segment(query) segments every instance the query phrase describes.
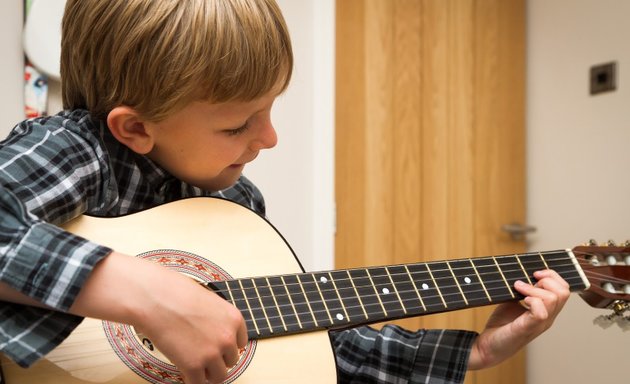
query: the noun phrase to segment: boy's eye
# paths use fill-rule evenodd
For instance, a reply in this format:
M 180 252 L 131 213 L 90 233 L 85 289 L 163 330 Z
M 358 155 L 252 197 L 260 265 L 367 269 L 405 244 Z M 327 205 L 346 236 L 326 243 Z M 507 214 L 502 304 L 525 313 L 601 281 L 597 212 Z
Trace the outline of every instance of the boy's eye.
M 229 136 L 233 136 L 241 134 L 245 132 L 248 128 L 248 123 L 245 123 L 244 125 L 238 128 L 226 131 Z

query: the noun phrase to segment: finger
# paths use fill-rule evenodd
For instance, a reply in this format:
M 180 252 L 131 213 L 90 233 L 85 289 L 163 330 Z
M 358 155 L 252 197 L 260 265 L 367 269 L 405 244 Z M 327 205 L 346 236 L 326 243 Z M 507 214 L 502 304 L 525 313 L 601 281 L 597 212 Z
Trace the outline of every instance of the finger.
M 206 375 L 204 370 L 189 370 L 187 371 L 181 370 L 181 374 L 185 384 L 205 384 L 206 382 Z
M 568 283 L 555 271 L 550 269 L 545 269 L 547 270 L 543 270 L 534 272 L 534 276 L 538 281 L 548 278 L 553 279 L 553 280 L 558 282 L 563 286 L 567 288 L 569 288 L 570 287 Z
M 562 307 L 569 297 L 571 293 L 568 284 L 564 280 L 556 278 L 548 277 L 540 280 L 536 283 L 536 287 L 541 288 L 556 295 L 556 300 L 560 303 L 560 307 Z
M 244 319 L 241 323 L 237 332 L 237 346 L 240 348 L 244 348 L 246 345 L 248 341 L 248 335 L 246 325 Z
M 520 293 L 527 297 L 533 297 L 541 299 L 545 305 L 547 305 L 555 307 L 559 299 L 558 295 L 554 292 L 546 289 L 542 287 L 533 286 L 529 284 L 525 283 L 521 281 L 517 281 L 515 284 L 515 289 Z
M 528 297 L 523 300 L 527 306 L 530 316 L 538 320 L 544 321 L 548 319 L 550 314 L 549 310 L 545 304 L 541 299 L 533 297 Z
M 239 349 L 237 348 L 232 348 L 227 352 L 223 355 L 223 359 L 227 368 L 232 368 L 238 362 L 239 356 Z
M 222 383 L 227 376 L 228 369 L 225 365 L 223 361 L 215 360 L 209 366 L 205 373 L 207 383 Z

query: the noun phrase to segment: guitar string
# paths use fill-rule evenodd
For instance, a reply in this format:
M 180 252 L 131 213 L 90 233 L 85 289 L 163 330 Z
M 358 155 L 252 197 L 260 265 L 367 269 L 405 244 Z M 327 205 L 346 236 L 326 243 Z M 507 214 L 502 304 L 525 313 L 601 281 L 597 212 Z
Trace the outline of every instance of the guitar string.
M 311 316 L 311 311 L 305 312 L 298 312 L 297 315 L 307 316 Z M 605 275 L 595 273 L 587 270 L 584 274 L 591 275 L 600 275 L 604 276 Z M 289 327 L 293 327 L 299 324 L 297 322 L 293 323 L 288 322 L 287 325 Z M 355 306 L 353 307 L 351 306 L 346 308 L 352 310 L 352 309 L 361 308 L 361 306 Z M 270 321 L 283 315 L 280 312 L 280 316 L 274 316 L 269 318 Z M 375 306 L 377 307 L 381 305 L 377 303 L 372 303 L 367 306 Z M 446 296 L 453 295 L 460 295 L 456 292 L 451 294 L 446 294 Z M 279 307 L 284 308 L 288 307 L 288 305 L 279 305 Z M 327 311 L 319 310 L 314 313 L 322 313 Z M 249 319 L 250 321 L 263 320 L 262 319 L 255 319 Z M 496 290 L 500 288 L 491 288 L 488 290 Z M 415 316 L 420 315 L 423 313 L 419 313 L 412 315 Z M 475 292 L 482 292 L 482 290 L 478 290 Z M 433 298 L 437 298 L 439 296 L 433 296 Z M 308 324 L 309 322 L 308 320 L 304 321 Z M 469 293 L 476 291 L 467 291 Z M 502 291 L 506 288 L 501 288 Z M 89 341 L 84 343 L 89 344 Z M 107 354 L 107 351 L 102 352 Z M 335 325 L 334 323 L 329 326 Z M 427 296 L 426 299 L 430 299 Z M 565 264 L 566 266 L 570 264 Z M 369 319 L 365 321 L 370 321 Z M 590 264 L 591 263 L 585 263 Z M 618 279 L 621 280 L 623 279 Z M 375 296 L 377 295 L 372 295 Z M 491 304 L 493 303 L 488 303 Z M 379 320 L 374 320 L 377 321 Z M 335 324 L 338 325 L 340 324 Z
M 286 304 L 279 304 L 278 306 L 268 306 L 272 308 L 277 307 L 278 309 L 278 316 L 273 316 L 261 317 L 254 315 L 254 318 L 250 318 L 251 321 L 262 321 L 267 319 L 271 321 L 282 318 L 286 320 L 287 317 L 295 317 L 294 315 L 300 316 L 302 323 L 314 322 L 314 320 L 308 320 L 313 316 L 320 321 L 326 321 L 330 312 L 323 309 L 317 309 L 312 311 L 294 310 L 292 305 Z M 346 310 L 352 311 L 358 309 L 366 309 L 375 308 L 377 309 L 376 314 L 370 310 L 370 313 L 373 317 L 377 315 L 384 314 L 378 302 L 367 303 L 369 304 L 351 306 L 345 305 Z M 441 304 L 430 303 L 429 306 L 428 313 L 432 313 L 440 311 L 448 310 L 448 307 L 445 307 Z M 462 297 L 459 292 L 440 295 L 423 296 L 424 300 L 429 301 L 430 297 L 435 299 L 439 297 L 446 298 L 453 296 Z M 500 296 L 494 295 L 494 298 L 499 300 L 508 301 L 515 300 L 512 296 L 506 293 Z M 400 302 L 394 301 L 392 302 L 388 301 L 386 305 L 393 304 L 397 306 L 396 310 L 402 310 L 402 306 Z M 404 313 L 398 313 L 398 315 L 404 316 L 411 316 L 422 315 L 424 311 L 419 311 L 408 315 L 404 315 Z M 311 300 L 311 304 L 322 303 L 322 300 Z M 364 318 L 361 311 L 358 311 L 356 315 L 352 315 Z M 499 302 L 488 301 L 484 304 L 494 304 Z M 347 322 L 348 319 L 343 318 L 340 322 L 341 323 Z M 372 321 L 379 321 L 369 319 L 362 319 L 369 322 Z M 489 291 L 499 290 L 497 288 L 490 288 Z M 295 325 L 299 323 L 289 323 L 286 325 Z M 416 305 L 415 308 L 421 308 L 421 305 Z M 484 292 L 486 291 L 478 290 L 475 292 Z M 365 295 L 376 297 L 375 293 L 374 295 Z M 463 300 L 459 300 L 459 303 L 463 303 Z M 389 311 L 393 311 L 390 307 Z M 461 308 L 453 308 L 457 310 Z M 281 327 L 279 323 L 277 327 Z M 259 307 L 253 309 L 260 309 Z
M 303 276 L 315 276 L 326 277 L 326 275 L 333 273 L 341 273 L 357 271 L 364 271 L 389 270 L 395 267 L 432 265 L 439 264 L 446 264 L 447 261 L 438 261 L 436 262 L 403 264 L 362 268 L 354 268 L 339 270 L 309 272 L 271 276 L 265 276 L 268 278 L 273 278 Z M 450 271 L 457 272 L 463 270 L 469 270 L 473 275 L 475 270 L 472 266 L 444 268 L 429 268 L 419 271 L 410 271 L 412 274 L 429 274 L 429 270 L 432 274 L 446 273 L 450 275 Z M 521 276 L 523 271 L 518 262 L 511 262 L 507 263 L 503 262 L 500 267 L 516 267 L 513 269 L 500 269 L 505 274 L 509 274 L 516 271 Z M 491 268 L 497 271 L 485 272 L 479 274 L 495 274 L 500 272 L 494 263 L 489 265 L 476 265 L 477 270 Z M 354 276 L 351 278 L 335 278 L 335 280 L 340 282 L 368 278 L 367 274 L 360 276 Z M 389 276 L 395 277 L 408 275 L 405 271 L 398 273 L 390 273 L 387 275 L 370 276 L 374 278 L 379 277 L 387 278 Z M 301 283 L 297 282 L 295 283 L 271 285 L 272 288 L 298 285 Z M 252 280 L 266 278 L 261 276 L 251 277 L 236 279 L 233 280 Z M 535 262 L 539 268 L 543 262 L 536 261 L 532 262 L 525 261 L 521 264 L 529 266 Z M 574 263 L 558 264 L 557 267 L 565 267 L 569 266 L 574 267 Z M 465 259 L 459 260 L 451 260 L 447 262 L 450 264 L 457 261 L 468 261 Z M 436 278 L 452 279 L 452 275 L 445 277 L 438 277 Z M 490 258 L 482 258 L 480 259 L 490 260 Z M 217 292 L 226 293 L 218 289 Z M 314 283 L 309 279 L 308 283 Z M 431 276 L 427 275 L 429 281 Z M 526 279 L 524 274 L 522 278 Z
M 469 294 L 474 293 L 485 292 L 485 289 L 484 291 L 480 290 L 468 290 L 465 292 Z M 426 294 L 424 297 L 427 301 L 431 298 L 442 297 L 444 297 L 445 295 L 439 295 L 431 297 L 427 297 Z M 456 292 L 454 293 L 446 294 L 447 297 L 448 296 L 450 295 L 461 296 L 461 292 Z M 596 273 L 592 273 L 591 271 L 586 271 L 585 274 L 587 274 L 591 276 L 591 277 L 597 275 Z M 314 304 L 320 302 L 324 302 L 320 300 L 311 300 L 310 302 Z M 373 294 L 369 294 L 364 296 L 372 296 L 376 297 L 381 295 L 379 295 L 375 293 Z M 372 306 L 376 306 L 378 308 L 380 305 L 380 303 L 373 303 Z M 318 312 L 329 314 L 329 311 L 323 311 L 319 310 L 321 311 L 315 311 Z M 276 305 L 276 307 L 286 307 L 289 305 Z M 311 313 L 314 315 L 313 311 L 303 313 L 307 315 Z M 444 279 L 452 280 L 454 280 L 450 277 Z M 499 288 L 497 288 L 490 288 L 490 290 L 495 290 Z M 401 293 L 413 292 L 414 291 L 409 291 L 405 292 L 398 292 Z M 348 309 L 352 310 L 354 308 L 350 307 L 350 308 L 346 307 L 346 309 Z M 371 285 L 366 286 L 372 288 L 375 286 Z M 565 264 L 565 266 L 570 265 L 572 265 L 572 263 L 570 264 Z M 507 288 L 507 286 L 504 288 L 500 288 L 500 289 L 504 290 L 503 289 Z M 455 287 L 454 285 L 449 287 L 451 287 L 451 288 Z M 575 279 L 581 279 L 576 277 Z M 315 282 L 313 282 L 309 284 L 313 284 Z M 444 290 L 447 287 L 443 287 Z M 333 300 L 337 301 L 337 298 Z M 311 275 L 309 274 L 304 274 L 307 275 Z M 622 281 L 621 279 L 618 280 Z M 393 301 L 396 302 L 396 300 Z M 272 320 L 271 317 L 270 320 Z M 514 271 L 516 270 L 511 270 Z M 437 278 L 440 279 L 442 278 Z M 276 298 L 278 297 L 277 295 Z
M 313 316 L 320 322 L 325 322 L 325 325 L 316 328 L 326 328 L 363 323 L 370 323 L 382 321 L 388 318 L 411 317 L 440 312 L 448 311 L 449 307 L 444 307 L 440 304 L 432 304 L 433 308 L 429 307 L 428 311 L 420 311 L 409 314 L 402 313 L 402 306 L 398 307 L 396 311 L 389 308 L 389 312 L 395 312 L 395 315 L 385 316 L 379 304 L 375 302 L 365 305 L 346 306 L 345 308 L 350 311 L 358 309 L 365 309 L 376 308 L 375 312 L 369 310 L 370 316 L 366 319 L 361 311 L 356 311 L 351 315 L 354 319 L 343 318 L 337 321 L 331 323 L 328 316 L 330 313 L 324 309 L 312 311 L 293 311 L 292 307 L 288 305 L 279 305 L 278 316 L 262 317 L 249 318 L 246 313 L 245 315 L 249 322 L 255 321 L 260 322 L 267 320 L 274 323 L 274 327 L 272 332 L 282 333 L 283 326 L 276 321 L 282 317 L 284 320 L 284 324 L 289 328 L 288 332 L 294 331 L 304 325 L 309 326 L 314 323 Z M 510 295 L 504 294 L 503 297 L 494 296 L 500 300 L 497 302 L 488 302 L 485 304 L 496 304 L 507 301 L 516 301 Z M 300 315 L 301 323 L 288 320 L 296 317 Z M 451 293 L 444 296 L 459 296 L 459 293 Z M 416 305 L 415 308 L 421 308 L 421 305 Z M 451 309 L 464 309 L 459 307 Z M 394 302 L 397 306 L 401 303 Z M 478 304 L 472 306 L 481 306 Z M 502 298 L 507 299 L 501 301 Z
M 490 266 L 479 266 L 478 269 L 493 267 L 493 271 L 479 273 L 483 283 L 490 284 L 504 282 L 503 279 L 489 280 L 482 278 L 488 275 L 496 275 L 500 273 L 494 264 Z M 310 285 L 316 283 L 311 277 L 316 276 L 329 278 L 329 273 L 340 271 L 326 271 L 325 272 L 303 273 L 298 275 L 308 277 L 307 281 L 301 281 L 302 285 Z M 501 266 L 518 266 L 513 269 L 500 269 L 504 274 L 509 276 L 513 273 L 517 273 L 523 281 L 526 279 L 518 263 L 505 263 Z M 258 287 L 265 290 L 272 290 L 275 288 L 281 290 L 285 287 L 292 289 L 300 285 L 300 281 L 295 283 L 266 285 Z M 363 281 L 370 278 L 366 275 L 360 276 L 356 276 L 352 278 L 335 278 L 334 281 L 342 283 L 350 280 L 355 281 Z M 426 271 L 414 271 L 412 275 L 424 274 L 425 278 L 425 282 L 431 282 L 431 278 Z M 405 282 L 409 282 L 408 275 L 405 271 L 405 273 L 395 273 L 389 275 L 396 279 L 401 276 L 405 277 Z M 472 267 L 466 267 L 464 268 L 452 268 L 454 272 L 461 270 L 466 270 L 471 272 L 470 277 L 476 276 Z M 434 277 L 436 281 L 455 281 L 453 276 Z M 369 284 L 356 286 L 357 289 L 373 289 L 375 285 Z M 438 284 L 438 288 L 449 289 L 457 287 L 457 284 L 443 285 Z M 628 281 L 610 278 L 609 281 L 621 284 L 628 284 Z M 576 266 L 571 262 L 554 266 L 557 268 Z M 225 297 L 228 296 L 227 289 L 218 289 L 214 291 L 221 294 Z M 252 295 L 259 298 L 264 299 L 273 297 L 273 291 L 271 295 Z M 430 270 L 435 274 L 448 271 L 447 269 L 440 269 L 438 270 Z M 361 270 L 385 269 L 387 267 L 374 267 Z M 239 279 L 240 280 L 254 280 L 259 279 L 258 277 Z M 587 270 L 586 271 L 592 276 L 599 276 Z M 523 265 L 529 267 L 531 263 L 524 262 Z M 284 294 L 274 295 L 277 297 L 287 296 Z M 381 275 L 377 277 L 387 278 L 387 275 Z M 351 289 L 354 287 L 347 287 L 341 289 Z M 225 283 L 225 281 L 214 282 L 217 283 Z M 285 276 L 298 276 L 294 274 Z M 341 270 L 342 273 L 346 270 Z M 580 278 L 575 281 L 580 281 Z M 511 278 L 509 280 L 515 280 Z
M 450 293 L 441 293 L 434 287 L 428 287 L 430 288 L 418 291 L 414 289 L 404 290 L 399 290 L 398 293 L 402 295 L 410 294 L 415 295 L 421 292 L 420 296 L 423 300 L 430 301 L 442 298 L 447 299 L 452 296 L 458 297 L 462 297 L 461 292 L 457 291 Z M 494 280 L 493 283 L 499 283 L 501 287 L 486 287 L 486 289 L 466 289 L 464 293 L 468 295 L 467 299 L 473 300 L 485 297 L 486 291 L 496 299 L 495 291 L 505 291 L 508 287 L 503 280 Z M 356 297 L 352 291 L 354 291 L 353 287 L 345 287 L 336 289 L 325 289 L 323 293 L 331 293 L 334 297 L 334 292 L 339 292 L 343 299 L 349 300 Z M 261 309 L 260 303 L 257 299 L 264 301 L 272 297 L 271 295 L 262 296 L 250 298 L 250 304 L 254 310 Z M 373 285 L 366 285 L 361 287 L 370 289 L 370 293 L 366 293 L 361 296 L 369 300 L 374 298 L 385 297 L 384 295 L 375 293 Z M 303 298 L 314 304 L 322 303 L 325 301 L 318 299 L 310 299 L 302 294 L 297 294 L 299 298 Z M 275 297 L 278 300 L 287 302 L 288 294 L 276 294 Z M 456 289 L 457 285 L 441 285 L 443 291 Z M 233 305 L 238 306 L 246 302 L 244 298 L 234 299 Z M 569 278 L 569 282 L 573 283 L 582 281 L 580 277 Z M 588 272 L 588 277 L 592 278 L 601 274 L 592 273 Z M 338 301 L 337 297 L 331 299 L 330 297 L 324 300 L 329 301 Z M 278 304 L 282 307 L 287 307 L 292 306 L 289 304 Z M 344 293 L 348 291 L 352 293 L 350 298 Z M 508 292 L 515 292 L 511 285 Z M 266 308 L 273 305 L 262 303 Z M 248 296 L 254 296 L 250 291 Z M 315 291 L 309 291 L 309 293 L 315 293 Z M 394 294 L 393 291 L 387 294 Z M 406 300 L 410 299 L 407 296 Z M 373 304 L 378 306 L 378 303 Z M 437 294 L 430 294 L 434 292 Z M 488 285 L 492 284 L 487 282 Z

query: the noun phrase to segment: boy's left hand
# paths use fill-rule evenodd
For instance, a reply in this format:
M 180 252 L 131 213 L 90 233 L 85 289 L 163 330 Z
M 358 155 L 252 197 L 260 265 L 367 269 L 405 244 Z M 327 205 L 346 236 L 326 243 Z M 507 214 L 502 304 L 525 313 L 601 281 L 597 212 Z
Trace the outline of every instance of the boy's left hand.
M 484 330 L 478 337 L 473 345 L 467 368 L 471 370 L 487 368 L 499 363 L 512 355 L 550 327 L 570 296 L 569 286 L 555 271 L 549 270 L 534 272 L 534 277 L 539 281 L 534 285 L 522 282 L 516 282 L 514 286 L 516 290 L 525 296 L 521 304 L 514 302 L 499 305 L 491 315 Z

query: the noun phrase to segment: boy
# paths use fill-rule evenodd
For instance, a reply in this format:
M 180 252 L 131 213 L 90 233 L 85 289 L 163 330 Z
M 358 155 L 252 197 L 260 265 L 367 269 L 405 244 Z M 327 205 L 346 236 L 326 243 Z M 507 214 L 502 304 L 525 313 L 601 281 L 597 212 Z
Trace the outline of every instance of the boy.
M 221 382 L 247 340 L 245 325 L 239 312 L 225 301 L 180 274 L 71 235 L 56 227 L 78 215 L 117 216 L 186 197 L 220 195 L 250 207 L 264 216 L 264 202 L 257 188 L 241 175 L 245 164 L 255 159 L 260 150 L 272 148 L 277 140 L 270 118 L 272 103 L 290 82 L 293 60 L 288 32 L 278 6 L 270 0 L 69 0 L 64 14 L 61 64 L 64 111 L 55 116 L 25 121 L 17 126 L 0 147 L 0 300 L 0 349 L 21 365 L 28 366 L 56 346 L 86 316 L 134 325 L 145 333 L 181 371 L 187 383 Z M 517 282 L 515 288 L 525 296 L 529 311 L 516 305 L 499 306 L 483 333 L 441 330 L 409 332 L 390 326 L 379 332 L 366 327 L 332 333 L 341 382 L 379 382 L 462 382 L 466 370 L 488 367 L 505 359 L 549 327 L 569 296 L 566 283 L 551 271 L 540 271 L 536 287 Z

